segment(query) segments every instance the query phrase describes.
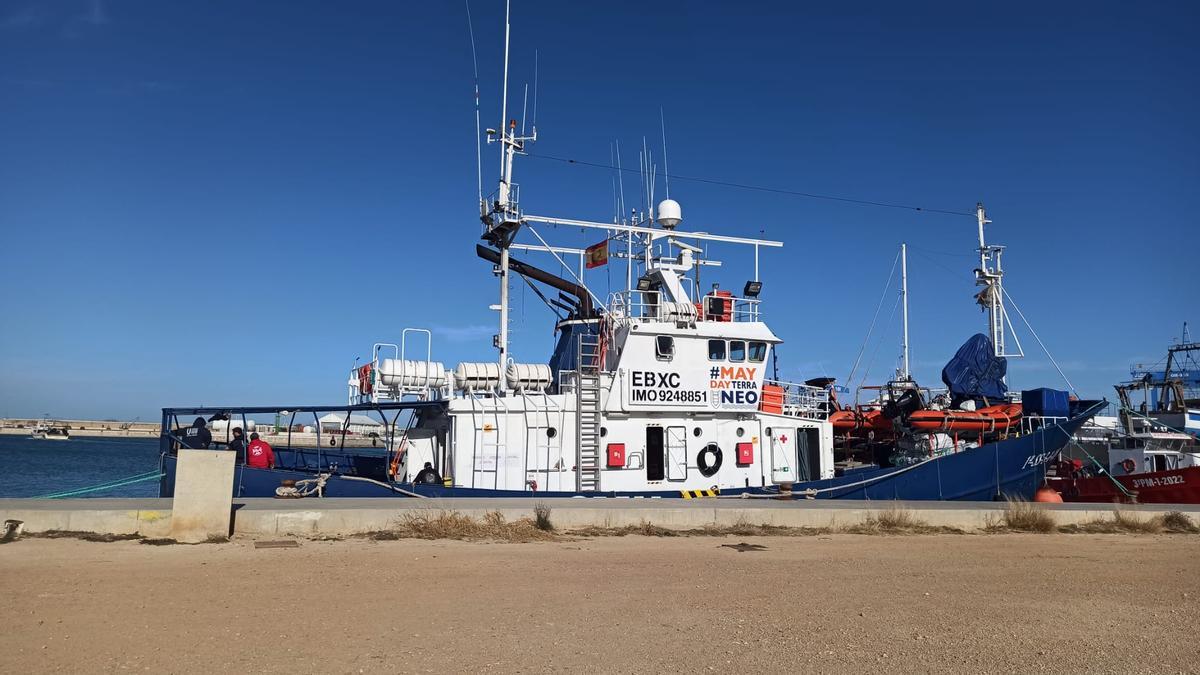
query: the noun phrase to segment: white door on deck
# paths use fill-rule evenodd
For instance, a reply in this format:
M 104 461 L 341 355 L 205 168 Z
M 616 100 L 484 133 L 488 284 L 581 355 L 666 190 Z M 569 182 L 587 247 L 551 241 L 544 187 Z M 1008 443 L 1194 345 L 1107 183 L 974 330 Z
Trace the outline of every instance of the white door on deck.
M 772 482 L 776 483 L 789 482 L 794 482 L 796 474 L 793 460 L 795 456 L 795 429 L 774 427 L 769 438 L 771 477 Z
M 666 432 L 666 478 L 670 480 L 681 481 L 686 479 L 687 473 L 686 427 L 667 427 Z

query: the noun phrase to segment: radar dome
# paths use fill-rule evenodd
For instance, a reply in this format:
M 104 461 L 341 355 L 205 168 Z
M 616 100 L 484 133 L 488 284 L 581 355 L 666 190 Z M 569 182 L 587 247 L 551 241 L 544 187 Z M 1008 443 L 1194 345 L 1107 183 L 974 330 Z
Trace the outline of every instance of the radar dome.
M 673 229 L 682 221 L 681 208 L 680 204 L 674 200 L 670 199 L 665 199 L 658 205 L 657 214 L 657 220 L 662 227 L 666 229 Z

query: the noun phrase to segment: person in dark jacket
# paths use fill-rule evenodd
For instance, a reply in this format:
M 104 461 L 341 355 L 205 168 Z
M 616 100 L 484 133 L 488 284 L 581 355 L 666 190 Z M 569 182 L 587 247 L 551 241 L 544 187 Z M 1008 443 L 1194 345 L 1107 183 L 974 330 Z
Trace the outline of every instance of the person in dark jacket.
M 425 462 L 422 470 L 417 475 L 414 482 L 416 483 L 431 484 L 437 484 L 442 482 L 442 479 L 434 468 L 430 462 Z
M 236 463 L 241 465 L 246 463 L 246 453 L 247 445 L 242 427 L 235 427 L 232 431 L 233 438 L 228 442 L 228 449 L 237 453 L 236 458 Z
M 211 433 L 207 428 L 206 422 L 203 417 L 197 417 L 192 426 L 184 430 L 182 441 L 184 447 L 192 449 L 208 449 L 212 441 Z

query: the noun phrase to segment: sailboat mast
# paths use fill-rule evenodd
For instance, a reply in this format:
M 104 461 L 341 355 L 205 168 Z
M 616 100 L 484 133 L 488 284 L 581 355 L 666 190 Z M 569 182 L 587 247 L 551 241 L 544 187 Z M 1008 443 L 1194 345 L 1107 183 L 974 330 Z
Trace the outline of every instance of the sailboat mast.
M 906 243 L 902 243 L 901 252 L 902 282 L 902 290 L 901 288 L 903 310 L 902 313 L 903 339 L 902 346 L 902 380 L 911 380 L 910 369 L 909 340 L 908 298 L 907 275 L 907 252 Z

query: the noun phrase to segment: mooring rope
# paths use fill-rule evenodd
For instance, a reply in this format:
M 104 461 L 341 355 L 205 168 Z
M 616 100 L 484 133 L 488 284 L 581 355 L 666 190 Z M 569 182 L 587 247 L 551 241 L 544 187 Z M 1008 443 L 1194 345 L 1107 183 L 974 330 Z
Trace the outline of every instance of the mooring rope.
M 65 498 L 78 495 L 111 489 L 137 483 L 158 480 L 164 475 L 157 470 L 151 472 L 114 480 L 89 487 L 42 495 L 35 498 L 46 499 L 54 499 Z

